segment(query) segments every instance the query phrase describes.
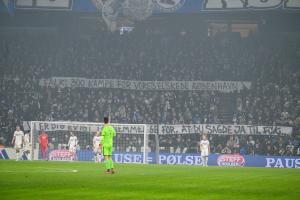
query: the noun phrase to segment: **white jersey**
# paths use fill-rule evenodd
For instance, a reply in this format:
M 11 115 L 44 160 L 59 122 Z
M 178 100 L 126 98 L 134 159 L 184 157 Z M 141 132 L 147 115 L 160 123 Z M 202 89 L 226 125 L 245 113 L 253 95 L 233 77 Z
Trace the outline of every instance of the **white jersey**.
M 15 143 L 15 147 L 20 148 L 21 148 L 21 147 L 23 143 L 24 135 L 23 131 L 15 131 L 14 133 Z
M 102 137 L 100 136 L 94 136 L 93 140 L 93 144 L 94 148 L 99 148 L 99 146 L 102 140 Z
M 209 141 L 207 140 L 201 140 L 200 143 L 200 148 L 202 157 L 203 156 L 208 156 L 209 150 Z
M 71 136 L 68 143 L 69 148 L 73 148 L 73 147 L 77 146 L 78 141 L 76 136 Z
M 30 142 L 30 134 L 28 133 L 26 134 L 25 134 L 24 138 L 24 142 L 25 148 L 26 150 L 30 150 L 31 143 Z

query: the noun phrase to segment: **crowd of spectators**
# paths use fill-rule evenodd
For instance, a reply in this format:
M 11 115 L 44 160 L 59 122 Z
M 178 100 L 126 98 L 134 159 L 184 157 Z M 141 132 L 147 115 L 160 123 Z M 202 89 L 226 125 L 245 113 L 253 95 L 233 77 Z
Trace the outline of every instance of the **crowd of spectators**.
M 211 152 L 223 154 L 231 154 L 254 155 L 274 155 L 281 156 L 285 155 L 290 156 L 295 155 L 300 156 L 299 139 L 291 136 L 248 136 L 232 135 L 228 136 L 222 135 L 209 135 L 209 137 Z M 160 148 L 162 152 L 181 153 L 192 153 L 199 152 L 199 143 L 200 139 L 199 135 L 193 135 L 164 136 L 160 136 Z
M 37 34 L 29 35 L 7 35 L 0 38 L 0 65 L 1 71 L 0 100 L 1 106 L 0 110 L 1 124 L 0 140 L 5 144 L 9 144 L 15 125 L 28 120 L 50 120 L 91 121 L 98 122 L 106 115 L 110 114 L 113 122 L 120 123 L 172 124 L 207 123 L 214 123 L 293 126 L 293 136 L 264 137 L 218 136 L 211 136 L 212 150 L 219 153 L 235 153 L 285 155 L 297 154 L 297 150 L 299 146 L 300 104 L 300 72 L 297 66 L 300 60 L 299 38 L 290 41 L 281 36 L 276 36 L 253 35 L 247 38 L 242 38 L 230 35 L 210 37 L 200 37 L 187 31 L 180 31 L 172 34 L 159 31 L 149 31 L 121 35 L 104 33 L 87 37 Z M 39 79 L 59 76 L 105 79 L 144 80 L 199 80 L 212 81 L 216 80 L 231 81 L 249 81 L 253 84 L 251 88 L 229 93 L 223 93 L 216 91 L 140 91 L 113 89 L 59 88 L 48 88 L 39 86 Z M 161 138 L 161 146 L 171 152 L 195 152 L 197 145 L 192 137 L 173 136 L 169 138 Z M 222 117 L 224 113 L 228 114 L 229 118 Z

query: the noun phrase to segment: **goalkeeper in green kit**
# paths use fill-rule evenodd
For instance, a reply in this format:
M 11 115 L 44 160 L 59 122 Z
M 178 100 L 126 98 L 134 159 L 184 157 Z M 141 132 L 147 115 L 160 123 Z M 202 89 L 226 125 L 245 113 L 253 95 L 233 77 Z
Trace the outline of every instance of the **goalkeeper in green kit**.
M 104 117 L 104 126 L 102 130 L 102 138 L 101 144 L 103 149 L 102 153 L 103 153 L 105 159 L 104 164 L 105 162 L 106 173 L 110 173 L 113 174 L 115 173 L 112 158 L 113 139 L 116 135 L 116 132 L 114 128 L 110 125 L 109 124 L 109 119 L 108 117 Z

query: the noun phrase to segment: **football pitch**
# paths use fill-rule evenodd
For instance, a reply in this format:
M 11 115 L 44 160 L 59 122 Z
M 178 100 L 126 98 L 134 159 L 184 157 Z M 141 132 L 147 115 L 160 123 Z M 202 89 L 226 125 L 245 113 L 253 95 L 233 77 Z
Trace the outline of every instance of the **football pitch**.
M 228 199 L 241 200 L 250 200 L 254 199 L 261 200 L 295 200 L 300 198 L 300 169 L 294 169 L 249 168 L 234 168 L 212 167 L 186 166 L 127 164 L 115 164 L 117 173 L 113 175 L 104 173 L 104 169 L 103 164 L 88 162 L 17 161 L 2 161 L 0 163 L 0 196 L 1 200 L 32 199 L 41 200 L 56 199 L 54 200 L 67 199 L 86 199 L 91 200 L 96 199 L 111 200 L 109 199 L 148 200 L 165 199 L 222 200 Z

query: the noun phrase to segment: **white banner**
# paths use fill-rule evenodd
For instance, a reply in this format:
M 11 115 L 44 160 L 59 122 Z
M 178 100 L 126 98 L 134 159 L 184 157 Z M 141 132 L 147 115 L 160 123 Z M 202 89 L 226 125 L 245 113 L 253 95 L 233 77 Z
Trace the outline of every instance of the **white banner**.
M 213 124 L 192 124 L 190 125 L 159 125 L 159 134 L 165 135 L 170 134 L 199 134 L 204 133 L 208 134 L 227 135 L 279 135 L 283 134 L 288 135 L 292 134 L 292 127 L 276 126 L 265 126 L 243 125 L 235 125 Z M 155 128 L 152 129 L 155 130 Z
M 40 79 L 39 85 L 43 87 L 54 87 L 66 88 L 64 87 L 73 88 L 110 88 L 132 90 L 204 90 L 211 91 L 230 92 L 239 91 L 246 88 L 249 89 L 251 86 L 251 82 L 229 81 L 135 81 L 127 80 L 105 79 L 91 79 L 81 78 L 59 77 L 54 77 L 49 79 Z
M 265 126 L 243 125 L 235 125 L 213 124 L 194 124 L 186 125 L 182 124 L 178 125 L 159 125 L 155 125 L 147 124 L 149 125 L 137 124 L 111 124 L 116 130 L 117 133 L 132 134 L 144 134 L 144 129 L 146 126 L 146 133 L 149 134 L 171 135 L 176 134 L 200 134 L 205 133 L 205 134 L 228 135 L 292 135 L 292 127 L 278 126 Z M 34 122 L 33 125 L 34 126 L 33 130 L 38 131 L 44 130 L 47 131 L 57 131 L 64 130 L 62 131 L 87 132 L 95 132 L 101 130 L 103 125 L 99 123 L 70 122 Z M 23 123 L 24 128 L 29 125 L 25 120 Z
M 100 123 L 96 123 L 72 122 L 61 122 L 57 121 L 59 122 L 34 122 L 33 124 L 34 128 L 33 130 L 39 131 L 43 130 L 47 132 L 48 131 L 65 131 L 84 132 L 89 132 L 94 133 L 101 130 L 103 126 L 104 125 Z M 144 131 L 145 125 L 141 124 L 142 125 L 136 124 L 111 124 L 115 129 L 117 133 L 134 134 L 144 134 Z M 26 121 L 22 123 L 26 126 L 28 125 Z

